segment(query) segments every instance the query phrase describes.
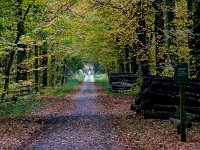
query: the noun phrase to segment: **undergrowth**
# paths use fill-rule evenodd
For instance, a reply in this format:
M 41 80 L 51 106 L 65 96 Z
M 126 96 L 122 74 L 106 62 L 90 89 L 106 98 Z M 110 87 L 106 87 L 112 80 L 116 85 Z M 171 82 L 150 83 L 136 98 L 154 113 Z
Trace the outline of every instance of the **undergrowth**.
M 95 83 L 96 83 L 101 86 L 104 91 L 109 92 L 110 87 L 109 82 L 108 76 L 105 74 L 102 74 L 98 75 L 94 75 L 94 77 Z
M 32 94 L 33 95 L 29 95 L 18 97 L 18 100 L 16 102 L 12 101 L 7 101 L 1 102 L 0 107 L 0 116 L 5 117 L 12 117 L 19 116 L 21 115 L 30 113 L 33 109 L 38 107 L 38 106 L 42 104 L 38 95 Z
M 40 100 L 42 95 L 43 97 L 48 96 L 62 96 L 68 93 L 70 93 L 83 81 L 84 77 L 83 75 L 74 75 L 73 77 L 69 78 L 66 84 L 62 86 L 52 87 L 47 87 L 43 89 L 37 94 L 31 94 L 24 96 L 17 97 L 17 100 L 13 100 L 13 95 L 9 93 L 3 101 L 0 101 L 0 117 L 14 117 L 30 113 L 32 111 L 36 108 L 42 106 L 40 105 L 45 105 L 43 101 L 41 100 Z
M 55 87 L 47 87 L 41 91 L 41 94 L 45 96 L 62 96 L 68 93 L 71 93 L 79 84 L 83 82 L 84 78 L 84 75 L 82 74 L 77 74 L 73 76 L 68 78 L 67 82 L 62 86 L 59 86 L 59 85 Z

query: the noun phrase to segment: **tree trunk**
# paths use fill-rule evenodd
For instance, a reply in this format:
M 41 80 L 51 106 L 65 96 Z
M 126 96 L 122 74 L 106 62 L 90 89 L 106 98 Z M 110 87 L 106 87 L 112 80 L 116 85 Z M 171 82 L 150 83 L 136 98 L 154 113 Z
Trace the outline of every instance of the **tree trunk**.
M 22 64 L 26 56 L 26 45 L 20 44 L 18 44 L 18 47 L 21 49 L 17 51 L 17 71 L 16 82 L 19 82 L 20 80 L 24 81 L 22 80 L 27 80 L 27 70 L 25 65 L 23 64 Z
M 126 44 L 124 49 L 125 51 L 125 59 L 126 63 L 125 64 L 126 72 L 130 72 L 129 63 L 129 54 L 130 48 L 128 44 Z
M 55 68 L 56 58 L 57 57 L 53 56 L 51 58 L 51 71 L 50 80 L 50 84 L 53 88 L 54 87 L 55 79 Z
M 61 68 L 62 68 L 61 71 L 62 71 L 61 74 L 62 74 L 61 81 L 61 85 L 62 87 L 65 83 L 66 75 L 66 60 L 64 60 Z
M 119 72 L 125 72 L 125 67 L 122 59 L 120 58 L 118 61 L 119 65 L 120 69 L 119 67 Z
M 169 50 L 170 48 L 170 47 L 173 43 L 173 33 L 175 29 L 175 27 L 173 21 L 175 17 L 174 9 L 175 7 L 175 0 L 165 0 L 166 8 L 167 6 L 167 11 L 165 12 L 166 22 L 166 45 Z
M 156 11 L 155 14 L 155 33 L 156 49 L 156 75 L 162 75 L 162 73 L 164 70 L 165 63 L 166 57 L 166 55 L 163 50 L 165 42 L 164 39 L 165 41 L 164 34 L 164 17 L 162 8 L 163 0 L 157 0 L 155 1 L 155 5 L 154 7 Z
M 48 46 L 47 48 L 47 44 L 45 41 L 42 52 L 43 58 L 42 67 L 43 65 L 43 70 L 42 83 L 43 87 L 47 86 L 48 82 L 48 77 L 47 66 L 48 62 L 47 53 Z
M 149 64 L 147 51 L 146 44 L 146 24 L 144 10 L 145 12 L 144 7 L 144 2 L 145 4 L 144 0 L 140 0 L 138 3 L 138 12 L 137 16 L 138 22 L 138 26 L 136 31 L 138 38 L 139 41 L 138 46 L 138 50 L 143 52 L 142 53 L 141 55 L 143 56 L 141 56 L 138 57 L 142 57 L 140 58 L 138 59 L 140 59 L 140 63 L 142 70 L 141 68 L 142 72 L 142 75 L 145 76 L 149 74 Z M 143 57 L 146 59 L 143 59 L 141 58 Z M 145 57 L 143 55 L 147 55 Z
M 15 53 L 15 49 L 14 48 L 10 51 L 8 61 L 6 66 L 5 75 L 5 80 L 4 84 L 3 91 L 1 98 L 3 100 L 8 91 L 8 87 L 10 79 L 10 73 L 14 58 Z M 17 9 L 16 16 L 19 20 L 18 24 L 17 25 L 17 36 L 14 43 L 17 44 L 19 42 L 20 38 L 24 33 L 24 21 L 22 19 L 22 10 L 21 6 L 22 4 L 22 0 L 17 0 L 16 7 Z
M 191 65 L 192 67 L 191 76 L 195 76 L 198 79 L 200 79 L 200 35 L 199 37 L 200 33 L 200 21 L 199 23 L 200 17 L 200 1 L 198 0 L 193 0 L 193 8 L 194 6 L 193 13 L 193 17 L 192 15 L 193 21 L 193 28 L 192 26 L 193 34 L 192 45 L 193 45 L 192 49 L 190 55 L 191 53 L 191 60 L 192 58 L 191 63 L 192 61 Z
M 39 46 L 35 45 L 35 64 L 34 62 L 35 69 L 35 91 L 38 92 L 39 90 L 39 73 L 38 66 L 39 68 L 38 54 L 38 47 Z
M 167 48 L 170 52 L 170 58 L 173 65 L 178 62 L 178 57 L 176 53 L 176 50 L 175 49 L 171 49 L 172 44 L 173 45 L 176 45 L 175 36 L 175 26 L 173 20 L 174 22 L 175 15 L 174 11 L 175 7 L 175 0 L 165 0 L 165 4 L 167 8 L 166 8 L 167 10 L 165 12 L 165 19 L 166 17 L 165 22 L 166 26 L 165 28 L 166 42 L 166 46 Z

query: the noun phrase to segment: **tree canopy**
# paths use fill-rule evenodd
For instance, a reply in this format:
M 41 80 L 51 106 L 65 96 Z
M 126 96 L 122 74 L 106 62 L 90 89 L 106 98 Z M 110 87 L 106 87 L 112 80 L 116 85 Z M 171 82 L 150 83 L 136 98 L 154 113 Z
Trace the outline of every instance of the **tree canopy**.
M 190 77 L 199 79 L 200 75 L 199 60 L 200 42 L 199 20 L 200 2 L 196 0 L 100 0 L 9 0 L 5 1 L 1 1 L 0 10 L 0 45 L 1 91 L 1 99 L 3 99 L 22 85 L 30 86 L 33 90 L 38 91 L 38 87 L 41 87 L 49 85 L 64 84 L 65 78 L 82 67 L 86 63 L 97 64 L 109 74 L 113 72 L 131 72 L 138 75 L 147 75 L 154 74 L 162 76 L 173 76 L 174 72 L 173 66 L 177 63 L 183 61 L 189 64 L 190 68 Z

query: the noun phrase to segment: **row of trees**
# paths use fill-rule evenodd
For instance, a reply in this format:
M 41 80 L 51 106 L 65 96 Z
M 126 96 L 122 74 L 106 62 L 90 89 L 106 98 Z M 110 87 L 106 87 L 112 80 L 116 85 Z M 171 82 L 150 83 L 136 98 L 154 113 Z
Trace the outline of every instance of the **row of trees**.
M 199 52 L 200 48 L 199 42 L 200 36 L 199 37 L 200 30 L 199 26 L 200 14 L 200 2 L 197 0 L 181 0 L 177 1 L 173 0 L 134 0 L 136 1 L 130 0 L 113 1 L 107 0 L 98 0 L 91 2 L 96 11 L 93 13 L 102 25 L 105 30 L 103 37 L 95 37 L 100 41 L 104 41 L 98 56 L 100 56 L 99 61 L 109 72 L 118 71 L 127 72 L 131 71 L 135 73 L 139 72 L 144 75 L 151 74 L 166 76 L 173 76 L 174 70 L 173 68 L 175 64 L 181 61 L 187 62 L 190 67 L 190 77 L 199 78 L 200 74 L 199 62 L 200 56 Z M 104 51 L 105 55 L 100 54 Z M 95 38 L 90 41 L 96 40 Z M 105 59 L 105 62 L 101 61 Z M 114 67 L 118 65 L 118 68 Z
M 87 62 L 96 64 L 109 73 L 114 72 L 131 72 L 143 75 L 152 74 L 167 76 L 173 76 L 174 70 L 173 68 L 174 64 L 182 60 L 190 64 L 190 77 L 199 79 L 200 75 L 200 56 L 200 22 L 200 4 L 199 0 L 133 0 L 58 0 L 8 0 L 1 2 L 0 8 L 0 75 L 1 81 L 0 91 L 2 100 L 7 96 L 21 87 L 32 87 L 32 91 L 38 91 L 40 87 L 49 85 L 53 86 L 64 83 L 69 75 L 70 70 L 75 71 L 82 67 L 83 62 Z
M 1 84 L 0 88 L 1 98 L 1 103 L 7 97 L 15 97 L 23 93 L 38 92 L 41 87 L 50 86 L 62 85 L 66 82 L 69 75 L 82 67 L 82 59 L 76 56 L 77 54 L 73 52 L 73 41 L 78 40 L 78 37 L 73 34 L 72 27 L 69 16 L 73 17 L 70 10 L 76 3 L 76 0 L 61 1 L 37 0 L 9 0 L 7 1 L 2 1 L 0 7 L 0 72 Z

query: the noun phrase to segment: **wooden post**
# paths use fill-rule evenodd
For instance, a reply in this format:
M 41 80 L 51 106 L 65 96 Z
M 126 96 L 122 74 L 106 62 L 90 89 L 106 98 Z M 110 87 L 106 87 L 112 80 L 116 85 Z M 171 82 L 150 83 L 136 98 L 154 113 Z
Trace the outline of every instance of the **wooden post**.
M 185 122 L 185 96 L 184 91 L 185 93 L 185 87 L 182 81 L 180 84 L 180 117 L 181 125 L 180 123 L 181 133 L 181 142 L 185 142 L 186 141 L 186 137 Z
M 180 63 L 175 66 L 175 71 L 174 78 L 176 83 L 180 84 L 180 119 L 181 123 L 180 121 L 181 137 L 181 141 L 184 142 L 186 141 L 186 137 L 185 124 L 185 84 L 187 83 L 188 79 L 188 64 L 186 63 Z

